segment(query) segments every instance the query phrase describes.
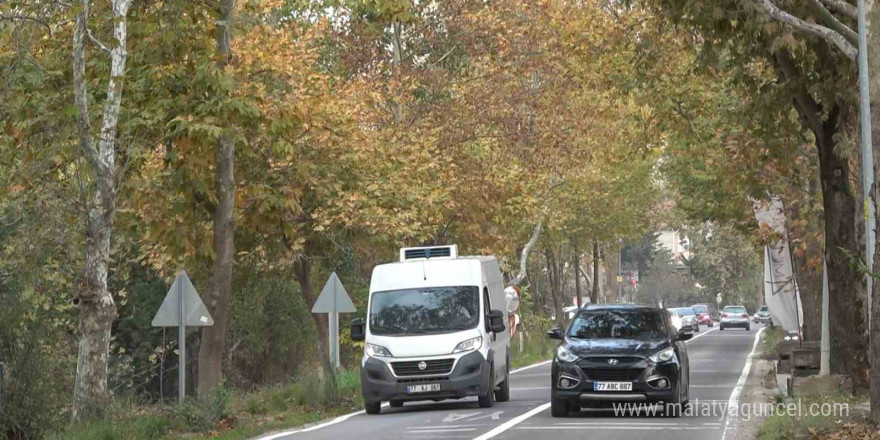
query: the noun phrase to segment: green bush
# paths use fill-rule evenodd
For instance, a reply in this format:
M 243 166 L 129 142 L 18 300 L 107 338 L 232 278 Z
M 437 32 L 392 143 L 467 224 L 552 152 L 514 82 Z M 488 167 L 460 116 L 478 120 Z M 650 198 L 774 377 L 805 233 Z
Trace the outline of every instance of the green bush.
M 57 398 L 58 388 L 68 386 L 65 381 L 58 379 L 63 365 L 58 359 L 52 359 L 47 352 L 50 345 L 47 334 L 47 324 L 42 320 L 43 314 L 39 312 L 33 313 L 17 292 L 2 292 L 4 286 L 0 285 L 0 429 L 9 439 L 20 439 L 41 438 L 45 432 L 61 422 L 61 399 Z

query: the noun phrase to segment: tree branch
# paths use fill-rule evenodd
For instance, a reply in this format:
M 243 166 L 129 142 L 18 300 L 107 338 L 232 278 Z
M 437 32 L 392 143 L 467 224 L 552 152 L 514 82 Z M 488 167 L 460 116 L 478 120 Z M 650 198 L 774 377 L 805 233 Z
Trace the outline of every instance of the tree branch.
M 851 61 L 856 62 L 857 50 L 855 46 L 848 41 L 845 37 L 835 30 L 822 26 L 807 22 L 779 8 L 770 0 L 758 0 L 758 5 L 762 9 L 772 18 L 780 22 L 803 32 L 811 34 L 819 37 L 834 45 L 844 53 Z
M 519 274 L 511 281 L 510 286 L 516 286 L 522 283 L 525 279 L 527 275 L 528 258 L 531 252 L 538 240 L 541 234 L 546 217 L 546 210 L 541 216 L 533 231 L 532 235 L 527 243 L 521 252 Z
M 94 36 L 88 28 L 86 28 L 86 32 L 88 37 L 92 42 L 93 43 L 103 51 L 109 54 L 111 53 L 111 50 Z
M 827 9 L 825 7 L 820 0 L 808 0 L 808 1 L 828 25 L 832 29 L 844 36 L 849 42 L 855 46 L 858 46 L 858 34 L 845 24 L 839 20 Z
M 858 20 L 858 11 L 857 7 L 849 3 L 844 0 L 821 0 L 825 5 L 839 13 L 840 13 L 854 20 Z

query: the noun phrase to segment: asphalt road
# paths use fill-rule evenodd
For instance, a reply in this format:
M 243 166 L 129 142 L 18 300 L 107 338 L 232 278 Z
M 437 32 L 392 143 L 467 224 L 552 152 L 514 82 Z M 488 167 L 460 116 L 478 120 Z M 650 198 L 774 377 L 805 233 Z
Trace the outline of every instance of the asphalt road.
M 475 398 L 457 401 L 408 403 L 402 408 L 383 407 L 380 415 L 371 416 L 358 412 L 306 428 L 263 436 L 259 440 L 327 440 L 350 439 L 372 440 L 413 439 L 419 440 L 448 439 L 480 440 L 497 439 L 533 439 L 548 436 L 556 437 L 613 440 L 623 439 L 680 440 L 692 439 L 709 440 L 731 440 L 735 438 L 737 420 L 720 406 L 736 402 L 745 377 L 743 370 L 754 347 L 759 326 L 753 324 L 751 332 L 739 329 L 719 330 L 716 322 L 715 328 L 705 328 L 687 343 L 690 360 L 692 415 L 678 418 L 666 418 L 658 416 L 615 416 L 613 410 L 584 410 L 567 418 L 552 418 L 549 409 L 550 363 L 544 363 L 516 370 L 511 375 L 511 400 L 489 409 L 480 409 Z

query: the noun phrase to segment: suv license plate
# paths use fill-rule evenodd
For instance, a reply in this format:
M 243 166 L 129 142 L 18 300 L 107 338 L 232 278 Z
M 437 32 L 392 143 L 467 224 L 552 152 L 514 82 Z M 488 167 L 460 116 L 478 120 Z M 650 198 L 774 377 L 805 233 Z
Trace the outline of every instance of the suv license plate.
M 594 391 L 632 391 L 632 382 L 593 382 Z
M 406 391 L 407 394 L 426 392 L 440 391 L 440 386 L 439 382 L 434 384 L 423 384 L 407 386 Z

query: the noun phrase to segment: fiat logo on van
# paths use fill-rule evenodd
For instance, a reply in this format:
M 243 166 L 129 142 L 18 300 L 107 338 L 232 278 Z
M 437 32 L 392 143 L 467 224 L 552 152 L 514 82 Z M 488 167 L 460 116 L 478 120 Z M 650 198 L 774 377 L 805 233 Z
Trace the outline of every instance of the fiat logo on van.
M 427 365 L 425 361 L 420 361 L 418 365 L 419 370 L 425 370 L 427 367 Z
M 613 359 L 608 359 L 607 363 L 610 365 L 615 365 L 619 364 L 619 361 L 617 359 L 611 358 Z

